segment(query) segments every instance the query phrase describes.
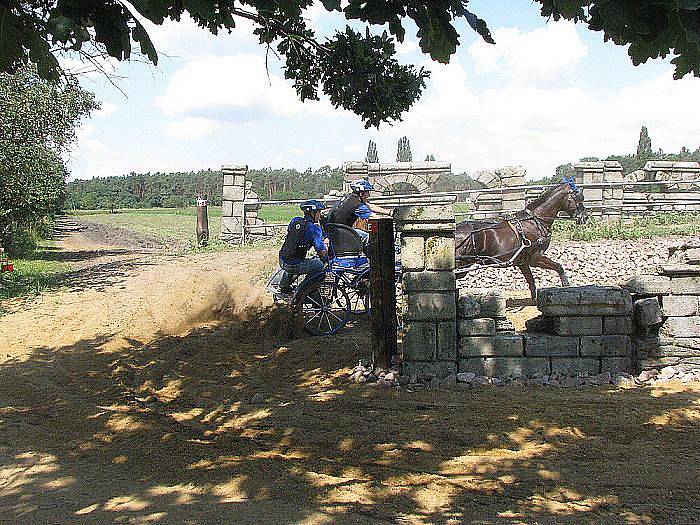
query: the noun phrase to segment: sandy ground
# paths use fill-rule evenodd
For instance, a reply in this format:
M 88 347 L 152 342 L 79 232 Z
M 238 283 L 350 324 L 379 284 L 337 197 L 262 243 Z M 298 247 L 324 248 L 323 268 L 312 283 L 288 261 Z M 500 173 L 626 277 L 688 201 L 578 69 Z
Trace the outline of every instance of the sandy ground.
M 674 384 L 656 388 L 586 388 L 574 390 L 527 388 L 446 389 L 411 393 L 356 385 L 346 379 L 350 368 L 369 353 L 366 326 L 361 319 L 337 337 L 288 339 L 286 314 L 272 308 L 260 282 L 274 263 L 274 249 L 174 257 L 92 236 L 68 223 L 59 246 L 76 271 L 62 291 L 25 303 L 0 319 L 0 522 L 17 523 L 572 523 L 699 523 L 700 515 L 700 388 Z M 251 403 L 256 393 L 265 401 Z

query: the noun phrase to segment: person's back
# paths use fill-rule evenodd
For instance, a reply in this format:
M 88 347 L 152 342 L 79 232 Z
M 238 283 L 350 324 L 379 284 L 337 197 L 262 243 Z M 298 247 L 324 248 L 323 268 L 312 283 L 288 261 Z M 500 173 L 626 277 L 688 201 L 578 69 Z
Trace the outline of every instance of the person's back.
M 358 218 L 356 212 L 362 204 L 360 197 L 354 193 L 348 193 L 341 200 L 334 205 L 329 214 L 328 218 L 331 223 L 341 224 L 352 227 Z
M 290 222 L 285 239 L 279 252 L 279 261 L 284 273 L 280 281 L 280 291 L 288 294 L 291 290 L 291 284 L 297 275 L 313 273 L 322 270 L 328 258 L 327 247 L 322 229 L 319 224 L 321 210 L 325 208 L 323 203 L 312 199 L 301 204 L 300 208 L 304 211 L 304 217 L 296 217 Z M 313 246 L 319 258 L 306 259 L 307 252 Z

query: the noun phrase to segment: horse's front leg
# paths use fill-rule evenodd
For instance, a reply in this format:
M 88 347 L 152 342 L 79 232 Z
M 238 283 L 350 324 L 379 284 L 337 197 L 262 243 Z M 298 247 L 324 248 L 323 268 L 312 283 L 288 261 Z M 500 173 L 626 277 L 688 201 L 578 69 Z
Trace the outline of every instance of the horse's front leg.
M 529 265 L 525 263 L 520 265 L 519 266 L 519 270 L 520 269 L 528 284 L 531 294 L 533 301 L 536 301 L 537 297 L 537 291 L 535 281 Z
M 530 263 L 533 266 L 556 271 L 559 275 L 561 280 L 562 286 L 566 287 L 570 286 L 569 281 L 561 264 L 558 263 L 550 259 L 544 255 L 542 255 L 530 261 Z

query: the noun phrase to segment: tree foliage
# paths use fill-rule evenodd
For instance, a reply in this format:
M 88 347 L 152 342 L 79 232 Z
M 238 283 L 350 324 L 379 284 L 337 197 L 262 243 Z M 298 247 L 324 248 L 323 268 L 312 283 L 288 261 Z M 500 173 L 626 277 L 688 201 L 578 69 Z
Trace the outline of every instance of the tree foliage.
M 700 0 L 536 0 L 542 5 L 541 15 L 555 20 L 564 19 L 586 23 L 590 30 L 603 32 L 604 40 L 613 42 L 618 45 L 629 46 L 628 53 L 634 65 L 638 65 L 650 59 L 675 55 L 671 61 L 675 66 L 674 78 L 681 78 L 687 74 L 700 75 Z
M 211 205 L 221 205 L 223 176 L 219 170 L 201 170 L 196 172 L 150 173 L 141 174 L 133 173 L 120 177 L 98 177 L 88 180 L 78 180 L 68 183 L 68 203 L 71 208 L 80 209 L 138 208 L 166 207 L 171 208 L 180 208 L 194 205 L 196 194 L 207 194 Z M 263 199 L 290 199 L 318 197 L 328 194 L 331 189 L 342 189 L 342 169 L 324 166 L 314 171 L 308 170 L 303 172 L 293 169 L 250 169 L 246 179 L 252 182 L 252 189 Z
M 397 147 L 397 151 L 396 162 L 412 162 L 412 154 L 408 137 L 404 136 L 399 139 Z
M 28 62 L 35 64 L 42 78 L 58 79 L 61 73 L 56 56 L 69 51 L 80 53 L 89 60 L 102 53 L 123 61 L 131 57 L 134 45 L 153 63 L 158 63 L 158 54 L 140 19 L 146 19 L 158 25 L 187 16 L 212 33 L 234 30 L 238 19 L 253 21 L 259 42 L 279 55 L 283 59 L 285 76 L 294 86 L 301 100 L 317 100 L 320 88 L 335 106 L 353 111 L 363 119 L 367 127 L 397 120 L 419 98 L 429 72 L 397 62 L 394 40 L 404 41 L 406 21 L 415 24 L 421 51 L 437 61 L 447 63 L 460 43 L 460 33 L 468 25 L 489 43 L 494 43 L 486 23 L 467 8 L 470 0 L 438 0 L 434 2 L 362 0 L 321 0 L 326 10 L 342 12 L 347 20 L 365 24 L 364 33 L 345 26 L 327 39 L 320 38 L 309 25 L 304 15 L 314 0 L 241 0 L 133 0 L 128 3 L 117 0 L 1 0 L 0 5 L 0 71 L 12 72 Z M 602 31 L 605 39 L 627 47 L 635 66 L 651 58 L 674 55 L 675 77 L 679 78 L 689 73 L 700 76 L 700 0 L 538 0 L 543 16 L 557 20 L 563 18 L 585 23 L 591 30 Z M 371 34 L 369 26 L 386 26 L 389 33 Z
M 640 133 L 637 151 L 637 157 L 641 159 L 643 158 L 646 159 L 650 158 L 653 153 L 651 140 L 649 136 L 648 131 L 646 126 L 642 126 Z
M 368 144 L 367 155 L 366 153 L 365 162 L 370 163 L 378 163 L 379 161 L 378 153 L 376 144 L 374 141 L 370 140 Z
M 53 84 L 39 78 L 34 68 L 22 68 L 14 74 L 0 73 L 0 243 L 9 244 L 12 232 L 39 222 L 60 210 L 64 202 L 66 169 L 62 157 L 75 139 L 76 128 L 82 118 L 98 107 L 92 94 L 85 91 L 74 81 Z

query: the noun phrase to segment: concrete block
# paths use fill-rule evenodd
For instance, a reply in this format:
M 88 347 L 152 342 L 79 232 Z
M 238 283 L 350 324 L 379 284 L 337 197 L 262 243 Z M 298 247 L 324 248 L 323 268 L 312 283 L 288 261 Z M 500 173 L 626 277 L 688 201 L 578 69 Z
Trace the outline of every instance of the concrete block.
M 639 359 L 638 363 L 640 370 L 660 369 L 668 366 L 672 366 L 676 365 L 680 362 L 682 358 L 678 357 L 664 357 L 660 358 L 647 358 Z
M 246 180 L 245 175 L 235 175 L 234 180 L 234 185 L 237 186 L 245 187 L 247 181 Z
M 623 316 L 621 317 L 605 317 L 603 320 L 603 333 L 607 335 L 631 335 L 634 331 L 634 324 L 631 316 Z
M 445 379 L 451 374 L 456 374 L 458 366 L 455 361 L 443 361 L 421 362 L 404 361 L 401 368 L 401 375 L 411 376 L 415 374 L 419 379 L 424 380 L 436 377 L 440 379 Z
M 645 275 L 636 275 L 632 277 L 625 283 L 621 285 L 632 293 L 642 295 L 667 295 L 671 293 L 671 280 L 669 277 L 660 275 Z
M 693 338 L 700 337 L 700 316 L 691 316 L 687 317 L 671 317 L 667 318 L 661 327 L 659 332 L 661 335 L 676 338 Z
M 582 336 L 580 339 L 580 356 L 631 356 L 632 354 L 630 337 L 625 335 L 604 335 L 602 336 Z
M 404 233 L 423 234 L 428 235 L 436 233 L 444 234 L 446 235 L 455 231 L 455 223 L 427 223 L 409 222 L 407 223 L 396 223 L 396 231 Z
M 700 357 L 700 348 L 690 348 L 681 346 L 669 345 L 663 345 L 646 352 L 641 352 L 639 356 L 644 358 L 651 357 Z
M 486 356 L 523 356 L 523 339 L 521 335 L 499 334 L 494 336 L 460 337 L 458 343 L 458 356 L 463 357 Z
M 234 185 L 234 175 L 232 174 L 224 174 L 223 177 L 223 186 L 229 186 Z
M 694 337 L 679 337 L 670 339 L 665 338 L 661 338 L 661 344 L 663 345 L 670 344 L 691 349 L 700 349 L 700 338 Z
M 632 373 L 633 371 L 632 357 L 602 357 L 600 371 L 601 373 L 610 372 L 610 373 L 621 372 Z
M 403 339 L 403 350 L 404 360 L 409 361 L 428 361 L 436 359 L 437 353 L 437 332 L 435 323 L 429 322 L 407 322 L 405 325 L 405 331 Z
M 403 274 L 402 281 L 404 293 L 408 292 L 423 291 L 445 291 L 454 292 L 456 288 L 456 282 L 454 273 L 450 271 L 424 271 L 422 272 L 406 272 Z
M 542 315 L 537 316 L 537 317 L 530 319 L 525 322 L 526 330 L 529 332 L 546 334 L 551 333 L 552 329 L 552 317 L 549 317 Z
M 649 298 L 640 299 L 634 302 L 635 319 L 638 325 L 645 327 L 657 325 L 663 321 L 663 319 L 660 305 L 657 297 L 651 297 Z
M 223 199 L 228 200 L 236 201 L 240 201 L 244 200 L 244 191 L 243 187 L 237 186 L 223 186 Z
M 601 335 L 603 332 L 603 320 L 601 316 L 591 317 L 579 317 L 557 316 L 552 319 L 552 330 L 554 334 L 562 336 L 579 335 Z
M 223 173 L 244 174 L 248 172 L 248 166 L 244 164 L 224 164 L 221 169 Z
M 423 270 L 425 266 L 424 247 L 425 240 L 422 236 L 402 235 L 401 238 L 401 262 L 403 271 L 418 271 Z
M 538 374 L 550 374 L 550 363 L 548 358 L 508 357 L 498 357 L 484 358 L 474 357 L 470 358 L 460 359 L 458 370 L 460 373 L 469 372 L 490 377 L 495 377 L 504 378 L 511 377 L 515 378 L 522 377 L 532 377 Z
M 458 318 L 468 319 L 478 317 L 481 312 L 481 306 L 475 297 L 467 295 L 460 295 L 457 300 L 457 312 Z
M 437 326 L 437 360 L 457 360 L 457 331 L 456 322 L 452 321 L 450 322 L 440 322 Z
M 400 206 L 395 209 L 393 217 L 397 224 L 418 222 L 427 223 L 454 222 L 454 213 L 452 205 L 432 206 L 417 205 L 415 206 Z
M 629 315 L 632 311 L 632 302 L 630 292 L 617 286 L 585 286 L 579 287 L 546 288 L 540 291 L 538 295 L 538 309 L 547 316 L 585 316 L 608 315 Z
M 433 236 L 427 238 L 425 242 L 425 266 L 427 270 L 443 270 L 452 271 L 455 267 L 455 245 L 453 236 L 447 237 Z
M 679 317 L 700 315 L 700 296 L 684 295 L 671 295 L 662 298 L 662 312 L 663 316 L 672 317 Z
M 515 327 L 513 323 L 510 319 L 506 318 L 495 318 L 495 324 L 496 332 L 515 332 Z
M 524 335 L 524 352 L 526 356 L 575 356 L 579 355 L 579 337 L 568 337 L 556 336 L 544 334 L 533 333 Z
M 242 235 L 243 231 L 243 220 L 242 215 L 238 217 L 222 217 L 221 224 L 221 232 L 222 236 L 230 234 L 235 235 Z
M 480 316 L 485 317 L 495 317 L 506 318 L 506 300 L 501 290 L 494 288 L 461 288 L 459 291 L 459 297 L 470 296 L 476 299 L 480 305 Z
M 233 216 L 233 202 L 231 201 L 223 200 L 222 203 L 222 217 L 229 217 Z
M 406 294 L 407 311 L 406 309 L 405 319 L 411 321 L 427 321 L 450 320 L 456 319 L 456 307 L 455 294 L 451 292 L 415 292 Z
M 688 276 L 686 277 L 675 277 L 671 278 L 671 293 L 675 295 L 700 295 L 700 276 Z
M 461 336 L 472 336 L 495 335 L 496 330 L 495 325 L 495 320 L 491 318 L 481 318 L 477 319 L 462 319 L 458 320 L 457 325 L 458 334 Z
M 552 373 L 564 374 L 571 376 L 584 372 L 588 373 L 590 375 L 600 373 L 600 360 L 597 358 L 587 357 L 589 358 L 556 357 L 551 357 L 551 365 Z

